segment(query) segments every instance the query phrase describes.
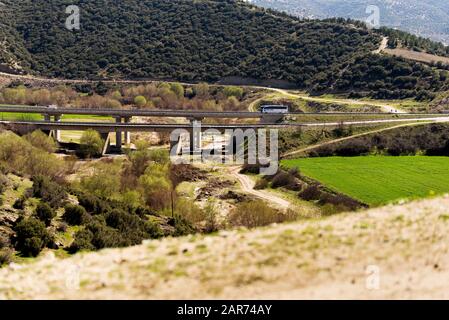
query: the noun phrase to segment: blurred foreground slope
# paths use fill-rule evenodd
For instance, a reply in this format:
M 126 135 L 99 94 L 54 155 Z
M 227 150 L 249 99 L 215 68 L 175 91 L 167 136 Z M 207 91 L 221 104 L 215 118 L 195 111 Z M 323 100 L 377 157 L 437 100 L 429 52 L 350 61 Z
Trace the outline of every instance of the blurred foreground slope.
M 270 298 L 292 299 L 301 298 L 375 298 L 449 298 L 448 282 L 449 278 L 449 197 L 434 199 L 370 210 L 365 212 L 345 214 L 322 219 L 275 226 L 250 231 L 242 230 L 226 232 L 211 236 L 198 236 L 147 242 L 142 245 L 125 249 L 112 249 L 94 253 L 79 254 L 63 260 L 47 255 L 34 262 L 19 266 L 15 265 L 0 269 L 0 299 L 20 298 L 35 299 L 75 298 L 90 299 L 135 299 Z M 370 285 L 377 283 L 366 273 L 368 265 L 379 269 L 379 290 L 367 290 L 367 279 Z

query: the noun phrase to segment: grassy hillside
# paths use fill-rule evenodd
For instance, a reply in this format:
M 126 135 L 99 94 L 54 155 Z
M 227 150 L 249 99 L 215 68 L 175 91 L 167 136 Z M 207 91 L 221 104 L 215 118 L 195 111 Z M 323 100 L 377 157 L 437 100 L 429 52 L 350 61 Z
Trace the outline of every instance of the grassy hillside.
M 323 219 L 274 226 L 249 231 L 243 230 L 219 233 L 213 236 L 195 236 L 146 242 L 142 245 L 125 249 L 110 249 L 95 253 L 84 253 L 62 260 L 50 255 L 35 262 L 18 267 L 6 267 L 0 270 L 0 298 L 5 299 L 234 299 L 373 299 L 448 298 L 447 283 L 449 278 L 447 244 L 449 240 L 448 197 L 411 203 L 403 206 L 386 207 L 359 213 L 344 214 Z M 372 269 L 372 265 L 379 271 L 380 281 L 377 291 L 368 286 Z
M 282 163 L 288 167 L 298 167 L 303 174 L 317 180 L 335 190 L 372 205 L 378 205 L 387 203 L 391 201 L 406 198 L 417 198 L 426 197 L 432 194 L 440 194 L 449 192 L 449 173 L 447 169 L 449 162 L 449 157 L 393 157 L 375 156 L 373 157 L 338 157 L 286 160 Z
M 69 31 L 65 27 L 67 0 L 55 0 L 40 2 L 25 0 L 19 4 L 12 0 L 4 0 L 4 6 L 10 11 L 0 12 L 3 16 L 7 14 L 8 28 L 2 31 L 10 44 L 0 56 L 1 61 L 10 63 L 16 59 L 26 71 L 53 77 L 78 78 L 167 78 L 188 81 L 215 81 L 232 79 L 240 82 L 253 83 L 264 80 L 266 84 L 293 86 L 319 93 L 331 91 L 346 92 L 353 90 L 363 91 L 365 95 L 372 95 L 383 89 L 382 97 L 426 97 L 422 92 L 440 91 L 446 88 L 447 77 L 443 72 L 393 57 L 375 59 L 371 52 L 379 46 L 380 34 L 367 30 L 361 23 L 342 20 L 306 21 L 252 6 L 240 1 L 184 0 L 167 1 L 163 0 L 114 2 L 104 1 L 87 2 L 79 0 L 70 2 L 81 8 L 81 31 Z

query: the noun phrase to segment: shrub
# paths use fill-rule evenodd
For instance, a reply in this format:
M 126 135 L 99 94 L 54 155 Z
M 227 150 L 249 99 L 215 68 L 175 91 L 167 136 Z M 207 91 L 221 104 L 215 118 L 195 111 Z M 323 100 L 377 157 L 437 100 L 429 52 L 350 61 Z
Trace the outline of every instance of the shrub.
M 145 231 L 150 239 L 158 239 L 163 237 L 164 235 L 164 233 L 158 224 L 152 221 L 146 221 L 144 226 L 145 230 Z
M 229 86 L 228 86 L 224 88 L 223 92 L 226 97 L 230 97 L 232 96 L 240 99 L 241 98 L 242 98 L 244 91 L 241 87 Z
M 68 250 L 70 253 L 74 253 L 85 250 L 88 251 L 92 251 L 96 249 L 92 242 L 94 236 L 92 232 L 89 230 L 84 229 L 75 233 L 75 239 L 72 243 Z
M 4 250 L 0 250 L 0 267 L 4 265 L 9 264 L 12 260 L 12 251 L 9 249 L 2 249 Z
M 197 224 L 201 222 L 205 222 L 206 220 L 206 215 L 204 211 L 200 208 L 193 202 L 187 199 L 183 198 L 176 200 L 176 202 L 175 213 L 188 221 L 193 224 Z
M 8 247 L 9 247 L 10 243 L 9 239 L 7 237 L 0 234 L 0 249 L 2 249 Z
M 103 223 L 97 220 L 90 223 L 86 226 L 86 230 L 90 231 L 93 236 L 91 240 L 91 243 L 95 249 L 99 250 L 104 248 L 123 247 L 131 245 L 131 244 L 127 242 L 124 238 L 120 236 L 119 232 L 110 227 L 107 226 Z
M 170 86 L 171 91 L 175 93 L 178 98 L 183 98 L 185 94 L 185 91 L 183 85 L 179 83 L 172 83 Z
M 143 219 L 138 215 L 129 213 L 119 209 L 115 209 L 105 214 L 95 216 L 89 222 L 84 229 L 75 234 L 75 239 L 69 250 L 71 253 L 83 250 L 96 250 L 104 248 L 119 247 L 124 247 L 139 244 L 145 239 L 156 238 L 163 236 L 163 233 L 157 224 Z
M 28 218 L 21 221 L 16 225 L 14 229 L 16 233 L 16 249 L 20 251 L 25 256 L 37 256 L 41 251 L 44 248 L 52 243 L 52 238 L 46 229 L 45 224 L 41 221 L 37 219 L 33 218 Z
M 68 224 L 64 222 L 60 222 L 62 223 L 59 223 L 56 230 L 59 232 L 63 232 L 61 233 L 67 232 L 68 226 Z
M 101 156 L 103 150 L 104 142 L 99 133 L 94 130 L 90 129 L 83 132 L 80 141 L 80 148 L 79 153 L 81 157 L 88 158 L 92 158 Z
M 293 176 L 288 173 L 284 171 L 280 171 L 273 179 L 271 184 L 272 188 L 276 188 L 290 186 L 294 185 L 296 181 L 295 180 L 294 176 Z
M 42 203 L 42 202 L 38 204 L 38 205 L 35 212 L 36 217 L 41 221 L 44 222 L 47 227 L 51 225 L 52 218 L 53 219 L 56 215 L 56 214 L 53 210 L 47 203 Z
M 161 210 L 167 208 L 171 205 L 171 201 L 172 185 L 169 179 L 169 166 L 156 163 L 151 163 L 147 168 L 144 175 L 139 178 L 139 183 L 142 188 L 144 198 L 147 205 L 151 208 L 155 210 Z
M 55 142 L 52 138 L 41 131 L 39 130 L 38 130 L 28 134 L 24 137 L 28 142 L 35 147 L 45 151 L 51 153 L 55 152 L 57 147 Z
M 175 216 L 174 218 L 170 220 L 169 224 L 173 226 L 175 229 L 173 236 L 177 237 L 180 236 L 185 236 L 187 235 L 196 233 L 196 230 L 191 223 L 184 218 L 180 216 Z
M 0 133 L 0 164 L 3 172 L 11 172 L 23 175 L 28 175 L 30 176 L 43 174 L 53 178 L 59 178 L 64 172 L 64 165 L 63 161 L 45 151 L 39 149 L 33 146 L 26 140 L 10 132 L 6 132 L 4 133 Z
M 255 190 L 262 190 L 267 188 L 268 186 L 268 182 L 267 180 L 262 178 L 263 179 L 258 179 L 254 187 Z
M 147 99 L 143 96 L 136 96 L 134 99 L 134 103 L 137 107 L 142 108 L 147 104 Z
M 319 200 L 321 196 L 321 191 L 318 185 L 314 184 L 315 185 L 310 185 L 306 187 L 299 193 L 299 197 L 306 201 Z
M 349 157 L 354 156 L 358 156 L 369 153 L 371 147 L 362 141 L 350 141 L 336 150 L 335 153 L 338 156 L 347 156 Z
M 296 178 L 299 178 L 300 176 L 300 172 L 298 168 L 297 167 L 293 167 L 288 170 L 288 174 Z
M 80 183 L 83 190 L 90 194 L 95 195 L 102 198 L 111 198 L 119 194 L 121 185 L 121 163 L 117 161 L 112 161 L 114 162 L 108 163 L 100 162 L 95 164 L 93 174 L 88 176 L 82 177 Z
M 65 211 L 63 217 L 62 217 L 64 221 L 73 226 L 86 224 L 85 223 L 89 220 L 89 215 L 84 207 L 77 205 L 75 205 L 69 204 L 65 206 Z
M 68 197 L 67 193 L 64 188 L 57 183 L 52 181 L 48 177 L 44 176 L 36 176 L 32 178 L 33 184 L 32 192 L 32 196 L 42 199 L 42 201 L 47 203 L 53 208 L 58 208 L 62 206 L 64 202 Z
M 339 194 L 333 194 L 325 192 L 320 196 L 320 199 L 319 204 L 324 205 L 332 205 L 336 208 L 335 210 L 339 212 L 346 211 L 353 211 L 361 207 L 363 207 L 363 204 L 345 195 Z
M 256 164 L 245 164 L 240 171 L 241 174 L 249 174 L 247 173 L 254 174 L 259 174 L 260 172 L 260 165 Z
M 7 187 L 9 184 L 9 179 L 4 175 L 0 173 L 0 195 L 4 193 L 5 192 Z
M 207 205 L 203 209 L 205 213 L 206 218 L 206 222 L 204 228 L 204 232 L 206 233 L 210 233 L 218 231 L 220 227 L 220 225 L 217 218 L 219 214 L 218 213 L 217 208 L 214 202 L 212 201 L 208 201 Z
M 104 201 L 93 195 L 92 195 L 81 193 L 82 194 L 78 194 L 78 200 L 80 205 L 85 208 L 87 212 L 94 215 L 98 215 L 106 212 L 110 210 L 111 209 L 109 205 L 106 201 Z
M 247 202 L 240 204 L 230 213 L 229 217 L 229 221 L 232 226 L 241 226 L 249 228 L 253 228 L 258 227 L 269 225 L 275 223 L 280 223 L 295 220 L 291 214 L 287 215 L 274 209 L 270 207 L 266 204 L 262 202 L 258 201 L 259 202 Z
M 21 210 L 25 209 L 26 202 L 26 198 L 22 196 L 22 197 L 19 198 L 15 200 L 14 205 L 13 203 L 13 208 L 17 210 Z

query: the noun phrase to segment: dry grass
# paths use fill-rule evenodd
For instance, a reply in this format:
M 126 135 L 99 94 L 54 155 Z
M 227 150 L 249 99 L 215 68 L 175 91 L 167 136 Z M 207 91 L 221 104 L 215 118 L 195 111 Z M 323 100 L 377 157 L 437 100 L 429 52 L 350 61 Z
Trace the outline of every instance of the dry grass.
M 357 298 L 449 298 L 447 287 L 449 279 L 449 197 L 355 213 L 350 213 L 317 220 L 311 220 L 257 229 L 251 231 L 241 230 L 222 232 L 215 236 L 195 236 L 146 242 L 140 246 L 124 249 L 111 249 L 89 254 L 79 254 L 61 261 L 50 254 L 34 263 L 0 269 L 0 298 L 52 299 L 57 298 L 149 299 L 254 298 Z M 380 269 L 380 286 L 378 290 L 371 290 L 366 287 L 367 267 L 374 265 Z
M 386 49 L 382 51 L 386 53 L 395 56 L 403 57 L 403 58 L 412 60 L 426 63 L 430 63 L 441 62 L 445 64 L 449 64 L 449 58 L 430 54 L 427 53 L 414 51 L 406 49 L 399 48 L 397 49 Z

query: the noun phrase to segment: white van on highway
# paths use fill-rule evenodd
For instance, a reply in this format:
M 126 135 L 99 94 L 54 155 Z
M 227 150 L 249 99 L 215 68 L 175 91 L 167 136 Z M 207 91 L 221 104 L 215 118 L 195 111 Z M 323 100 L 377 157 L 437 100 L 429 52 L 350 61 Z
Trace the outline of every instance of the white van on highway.
M 283 114 L 285 113 L 289 113 L 289 107 L 284 105 L 263 105 L 260 107 L 260 111 L 263 113 L 279 113 Z

